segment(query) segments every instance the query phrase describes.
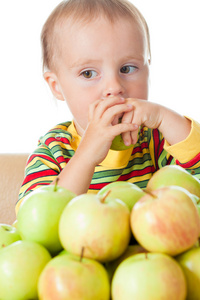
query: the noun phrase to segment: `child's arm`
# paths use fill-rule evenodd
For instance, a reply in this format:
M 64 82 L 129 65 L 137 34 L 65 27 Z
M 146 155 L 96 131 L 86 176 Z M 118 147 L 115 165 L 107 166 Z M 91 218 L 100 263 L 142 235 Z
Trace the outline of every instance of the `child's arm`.
M 132 110 L 133 108 L 131 104 L 125 102 L 125 100 L 118 97 L 110 97 L 103 100 L 99 100 L 92 104 L 89 109 L 89 120 L 88 125 L 82 137 L 81 143 L 73 156 L 58 176 L 60 185 L 78 194 L 81 194 L 87 192 L 93 176 L 95 167 L 105 158 L 110 148 L 112 141 L 115 136 L 127 131 L 130 132 L 138 131 L 138 126 L 133 124 L 130 121 L 128 124 L 124 123 L 113 125 L 113 122 L 116 118 L 116 116 L 121 115 Z
M 190 132 L 191 128 L 191 121 L 183 116 L 161 105 L 144 100 L 134 99 L 128 98 L 130 99 L 125 100 L 133 105 L 133 111 L 124 114 L 122 121 L 124 123 L 131 122 L 139 126 L 144 125 L 151 129 L 158 128 L 170 145 L 173 145 L 182 141 L 187 138 Z M 136 141 L 138 135 L 134 132 L 126 132 L 122 134 L 124 140 L 127 145 L 132 143 L 133 145 Z

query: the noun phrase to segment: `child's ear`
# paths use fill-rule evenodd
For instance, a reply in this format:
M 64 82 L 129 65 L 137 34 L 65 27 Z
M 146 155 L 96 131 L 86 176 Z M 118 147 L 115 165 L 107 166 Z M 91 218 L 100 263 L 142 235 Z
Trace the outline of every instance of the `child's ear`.
M 43 74 L 45 80 L 48 84 L 51 90 L 51 91 L 55 97 L 56 99 L 64 101 L 66 99 L 64 99 L 62 91 L 60 87 L 58 79 L 55 73 L 51 72 L 45 72 L 44 75 Z

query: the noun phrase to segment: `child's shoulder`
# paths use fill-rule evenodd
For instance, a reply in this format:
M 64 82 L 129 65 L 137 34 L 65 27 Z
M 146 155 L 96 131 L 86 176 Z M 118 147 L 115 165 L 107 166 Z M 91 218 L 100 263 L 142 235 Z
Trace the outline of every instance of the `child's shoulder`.
M 46 134 L 50 133 L 59 132 L 64 132 L 64 133 L 68 131 L 69 126 L 71 125 L 72 121 L 66 121 L 68 122 L 63 122 L 56 125 L 49 130 Z
M 64 139 L 71 140 L 71 134 L 68 130 L 68 129 L 72 122 L 70 121 L 66 121 L 68 122 L 63 122 L 56 125 L 49 130 L 42 136 L 40 137 L 39 142 L 40 143 L 44 144 L 48 144 L 54 140 L 58 141 L 64 138 Z

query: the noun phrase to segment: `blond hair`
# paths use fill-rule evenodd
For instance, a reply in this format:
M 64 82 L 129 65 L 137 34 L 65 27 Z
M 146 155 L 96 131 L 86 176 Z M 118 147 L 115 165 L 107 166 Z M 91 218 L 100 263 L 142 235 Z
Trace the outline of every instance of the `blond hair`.
M 145 34 L 146 41 L 148 54 L 150 59 L 151 55 L 150 44 L 150 39 L 148 26 L 143 16 L 137 8 L 133 4 L 126 0 L 66 0 L 68 1 L 63 1 L 55 8 L 46 21 L 43 27 L 41 35 L 42 54 L 43 64 L 43 70 L 48 69 L 55 68 L 56 52 L 57 43 L 56 34 L 57 36 L 59 26 L 62 26 L 62 22 L 69 18 L 73 19 L 73 21 L 80 22 L 89 22 L 94 19 L 98 18 L 98 16 L 102 15 L 108 19 L 112 24 L 118 17 L 127 17 L 135 22 L 140 26 Z

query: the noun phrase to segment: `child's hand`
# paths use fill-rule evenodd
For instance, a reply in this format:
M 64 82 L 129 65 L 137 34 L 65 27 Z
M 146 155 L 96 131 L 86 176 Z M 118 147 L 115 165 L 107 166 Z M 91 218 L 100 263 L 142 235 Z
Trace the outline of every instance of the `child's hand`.
M 188 135 L 191 129 L 191 123 L 189 120 L 175 112 L 161 105 L 145 100 L 131 98 L 127 98 L 126 102 L 133 105 L 133 110 L 129 111 L 130 112 L 125 112 L 122 118 L 122 123 L 128 123 L 132 122 L 134 124 L 139 126 L 143 125 L 149 128 L 153 129 L 158 128 L 168 142 L 168 143 L 172 145 L 181 141 L 185 139 Z M 137 131 L 131 131 L 122 133 L 122 137 L 126 145 L 135 144 L 137 141 Z
M 158 128 L 160 124 L 160 120 L 161 116 L 160 111 L 160 106 L 154 103 L 144 100 L 131 98 L 127 98 L 125 102 L 132 104 L 134 109 L 129 112 L 124 113 L 123 117 L 122 118 L 122 123 L 131 123 L 135 124 L 139 126 L 144 125 L 148 127 L 149 128 Z M 127 132 L 123 133 L 122 132 L 122 137 L 125 144 L 127 145 L 134 144 L 137 142 L 138 132 L 134 131 Z
M 80 144 L 77 150 L 84 152 L 88 159 L 96 165 L 100 163 L 106 156 L 110 148 L 113 138 L 121 133 L 138 131 L 138 126 L 131 122 L 127 123 L 118 123 L 119 118 L 125 113 L 127 113 L 133 110 L 133 106 L 122 98 L 112 96 L 105 99 L 101 99 L 96 101 L 90 105 L 89 110 L 89 118 L 88 125 L 85 131 Z

